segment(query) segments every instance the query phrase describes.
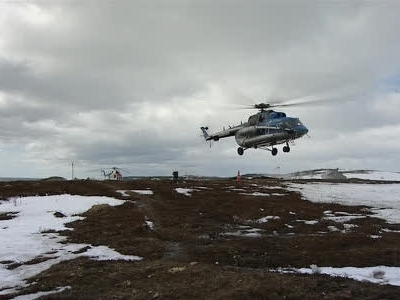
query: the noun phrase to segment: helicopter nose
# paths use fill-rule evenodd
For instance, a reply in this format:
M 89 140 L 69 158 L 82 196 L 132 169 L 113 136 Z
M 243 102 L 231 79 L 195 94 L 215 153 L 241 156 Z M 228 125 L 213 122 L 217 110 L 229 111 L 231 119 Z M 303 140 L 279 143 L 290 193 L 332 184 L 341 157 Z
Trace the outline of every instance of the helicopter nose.
M 295 134 L 298 136 L 302 136 L 308 133 L 308 128 L 303 125 L 297 125 L 294 129 Z

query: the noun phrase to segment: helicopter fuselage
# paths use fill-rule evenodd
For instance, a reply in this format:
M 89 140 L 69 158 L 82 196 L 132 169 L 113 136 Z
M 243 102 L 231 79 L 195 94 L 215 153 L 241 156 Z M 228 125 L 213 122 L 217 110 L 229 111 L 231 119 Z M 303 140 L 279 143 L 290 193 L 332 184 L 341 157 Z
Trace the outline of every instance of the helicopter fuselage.
M 107 173 L 103 170 L 101 170 L 105 178 L 109 179 L 110 180 L 122 180 L 122 175 L 117 168 L 114 167 L 109 173 Z
M 301 122 L 298 118 L 284 117 L 273 118 L 258 122 L 258 124 L 253 126 L 245 126 L 235 132 L 235 139 L 238 145 L 245 148 L 251 148 L 266 147 L 284 143 L 301 137 L 309 131 Z

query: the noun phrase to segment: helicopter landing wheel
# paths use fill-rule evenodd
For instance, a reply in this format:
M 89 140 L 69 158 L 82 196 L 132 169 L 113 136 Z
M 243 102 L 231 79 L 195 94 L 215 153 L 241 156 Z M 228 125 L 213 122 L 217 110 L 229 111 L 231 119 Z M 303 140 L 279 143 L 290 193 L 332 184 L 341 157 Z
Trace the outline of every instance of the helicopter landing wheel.
M 276 148 L 272 148 L 271 153 L 273 156 L 276 156 L 278 152 L 278 149 Z
M 241 157 L 244 153 L 244 149 L 242 147 L 238 147 L 237 152 Z
M 284 146 L 283 148 L 283 152 L 287 152 L 286 153 L 290 152 L 290 147 L 288 146 Z

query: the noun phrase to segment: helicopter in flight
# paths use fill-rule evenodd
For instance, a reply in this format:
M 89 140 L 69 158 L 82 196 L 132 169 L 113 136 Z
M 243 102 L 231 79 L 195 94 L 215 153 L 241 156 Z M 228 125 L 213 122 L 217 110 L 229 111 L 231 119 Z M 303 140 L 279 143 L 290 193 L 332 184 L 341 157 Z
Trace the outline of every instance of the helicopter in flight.
M 259 110 L 259 112 L 249 117 L 247 122 L 228 128 L 210 135 L 206 126 L 200 128 L 206 141 L 217 141 L 222 138 L 234 136 L 238 145 L 237 152 L 239 155 L 243 155 L 245 150 L 252 148 L 257 149 L 269 150 L 273 156 L 277 155 L 278 149 L 274 146 L 281 144 L 285 144 L 282 150 L 287 153 L 290 152 L 289 142 L 302 137 L 308 133 L 308 130 L 298 118 L 288 117 L 285 113 L 272 110 L 273 107 L 280 107 L 296 105 L 302 103 L 282 104 L 275 104 L 261 103 L 250 107 Z

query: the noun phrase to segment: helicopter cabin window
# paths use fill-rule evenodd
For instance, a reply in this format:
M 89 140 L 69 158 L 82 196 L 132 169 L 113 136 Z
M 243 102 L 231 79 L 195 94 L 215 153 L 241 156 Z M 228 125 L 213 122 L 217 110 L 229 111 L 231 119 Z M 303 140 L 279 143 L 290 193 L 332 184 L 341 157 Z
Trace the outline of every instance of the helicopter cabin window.
M 258 128 L 256 134 L 257 135 L 264 135 L 265 133 L 265 128 Z

